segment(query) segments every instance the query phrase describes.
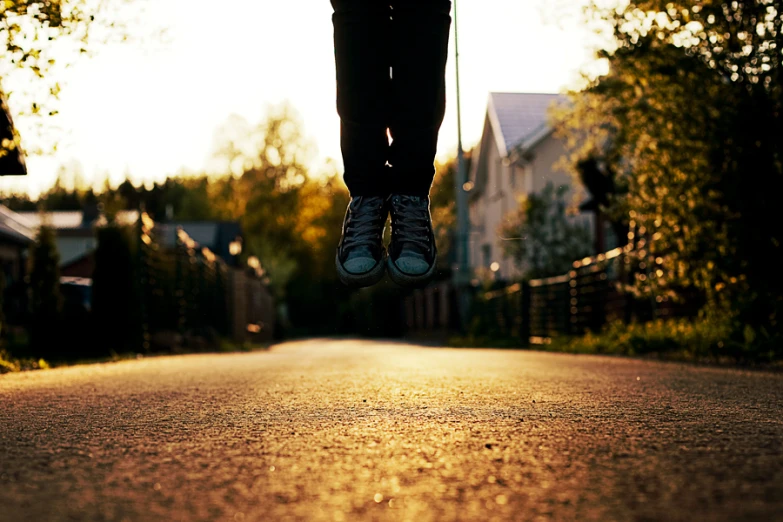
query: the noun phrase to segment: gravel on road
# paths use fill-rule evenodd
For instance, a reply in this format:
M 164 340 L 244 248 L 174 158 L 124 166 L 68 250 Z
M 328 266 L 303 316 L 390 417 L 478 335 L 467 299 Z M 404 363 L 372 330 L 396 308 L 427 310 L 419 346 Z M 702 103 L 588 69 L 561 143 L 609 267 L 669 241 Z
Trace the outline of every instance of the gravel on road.
M 783 375 L 614 358 L 517 351 L 431 348 L 391 342 L 312 340 L 279 345 L 266 352 L 165 357 L 0 376 L 0 522 L 89 521 L 420 521 L 594 520 L 599 521 L 783 520 Z

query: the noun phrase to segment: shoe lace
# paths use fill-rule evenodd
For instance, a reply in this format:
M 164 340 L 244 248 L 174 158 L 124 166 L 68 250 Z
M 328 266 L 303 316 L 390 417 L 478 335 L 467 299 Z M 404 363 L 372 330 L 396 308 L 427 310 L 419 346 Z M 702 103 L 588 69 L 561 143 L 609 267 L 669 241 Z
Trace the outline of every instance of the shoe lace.
M 428 206 L 411 198 L 405 197 L 394 197 L 392 202 L 396 215 L 394 233 L 399 241 L 420 248 L 423 253 L 429 252 L 431 247 L 430 242 L 430 216 Z
M 368 208 L 362 208 L 360 212 L 355 209 L 351 209 L 349 218 L 346 224 L 346 231 L 343 243 L 343 246 L 346 250 L 355 248 L 359 246 L 373 246 L 377 244 L 378 240 L 379 230 L 378 223 L 381 218 L 381 209 L 382 205 L 368 205 Z

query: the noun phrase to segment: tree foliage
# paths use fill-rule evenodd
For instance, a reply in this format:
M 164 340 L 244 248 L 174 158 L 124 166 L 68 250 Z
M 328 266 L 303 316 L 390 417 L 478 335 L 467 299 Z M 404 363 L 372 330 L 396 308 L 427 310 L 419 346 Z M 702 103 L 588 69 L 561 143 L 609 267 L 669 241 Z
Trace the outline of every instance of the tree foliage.
M 96 340 L 107 346 L 111 344 L 113 350 L 121 351 L 140 346 L 141 342 L 139 299 L 137 285 L 139 275 L 136 250 L 138 246 L 132 238 L 130 230 L 112 223 L 97 230 L 98 247 L 95 252 L 95 271 L 93 275 L 92 304 Z M 117 332 L 124 333 L 119 339 L 115 338 Z
M 58 113 L 54 101 L 58 98 L 61 88 L 55 71 L 74 62 L 78 56 L 89 52 L 97 44 L 126 40 L 132 20 L 132 8 L 145 0 L 5 0 L 0 3 L 0 40 L 4 40 L 4 45 L 0 50 L 0 93 L 6 94 L 18 117 L 53 116 Z M 20 136 L 15 130 L 13 138 L 2 146 L 6 150 L 20 145 Z
M 556 188 L 550 181 L 541 192 L 528 195 L 521 201 L 519 207 L 501 227 L 500 234 L 508 240 L 503 243 L 504 253 L 513 258 L 518 268 L 524 271 L 527 277 L 536 278 L 560 275 L 569 271 L 574 260 L 583 258 L 590 254 L 592 245 L 591 232 L 586 224 L 575 220 L 567 214 L 568 203 L 565 199 L 569 188 L 564 186 Z
M 46 356 L 57 356 L 56 349 L 58 344 L 56 340 L 63 303 L 59 287 L 60 282 L 59 259 L 54 232 L 49 226 L 42 226 L 39 231 L 36 241 L 30 250 L 29 264 L 30 308 L 31 323 L 30 328 L 31 345 L 37 355 Z
M 455 180 L 457 173 L 458 165 L 457 158 L 455 157 L 442 162 L 435 162 L 436 172 L 430 194 L 431 200 L 431 210 L 434 230 L 439 252 L 438 260 L 442 271 L 448 272 L 456 259 L 456 253 L 453 249 L 453 241 L 456 228 Z M 469 171 L 471 159 L 470 153 L 466 153 L 465 158 L 467 171 Z
M 19 195 L 3 198 L 2 202 L 14 210 L 73 210 L 100 206 L 109 214 L 142 207 L 156 222 L 201 220 L 240 221 L 244 238 L 242 257 L 258 257 L 278 301 L 286 304 L 295 327 L 307 327 L 296 331 L 314 333 L 333 333 L 344 327 L 351 293 L 336 278 L 334 258 L 349 197 L 348 192 L 335 167 L 329 163 L 317 170 L 310 167 L 312 150 L 297 114 L 289 105 L 270 107 L 266 117 L 254 125 L 234 115 L 218 132 L 212 174 L 171 177 L 150 187 L 134 186 L 129 180 L 116 187 L 106 185 L 100 193 L 72 181 L 65 169 L 58 181 L 36 201 Z M 121 260 L 131 254 L 120 248 L 120 232 L 109 227 L 101 235 L 95 264 L 103 271 L 95 274 L 94 301 L 112 302 L 113 296 L 125 296 L 132 290 L 122 285 L 128 269 Z M 432 206 L 441 259 L 448 265 L 449 242 L 454 222 L 453 190 L 455 161 L 438 164 L 432 195 Z M 105 324 L 117 325 L 118 318 L 106 318 Z M 101 305 L 106 310 L 117 307 Z
M 775 188 L 783 182 L 783 67 L 781 63 L 783 14 L 778 0 L 718 2 L 632 0 L 615 9 L 592 4 L 587 13 L 610 30 L 612 48 L 599 53 L 609 64 L 609 73 L 594 80 L 584 92 L 573 94 L 571 107 L 560 116 L 559 135 L 569 138 L 574 166 L 587 158 L 599 158 L 620 189 L 609 209 L 626 217 L 638 260 L 651 268 L 651 277 L 640 274 L 637 287 L 642 292 L 676 297 L 693 288 L 707 297 L 711 310 L 730 310 L 740 324 L 750 325 L 768 337 L 779 328 L 783 301 L 781 233 Z

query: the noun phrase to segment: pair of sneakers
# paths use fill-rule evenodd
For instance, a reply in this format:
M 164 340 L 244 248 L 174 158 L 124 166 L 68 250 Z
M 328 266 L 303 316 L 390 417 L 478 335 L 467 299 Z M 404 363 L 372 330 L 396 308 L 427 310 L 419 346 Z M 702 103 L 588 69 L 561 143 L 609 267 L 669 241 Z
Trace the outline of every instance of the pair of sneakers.
M 435 271 L 437 252 L 430 214 L 430 202 L 428 197 L 394 194 L 386 197 L 358 196 L 351 199 L 344 220 L 342 237 L 337 250 L 336 263 L 339 278 L 345 284 L 352 287 L 366 287 L 378 283 L 387 271 L 391 280 L 402 286 L 423 286 L 431 279 Z M 389 214 L 391 218 L 391 238 L 388 254 L 383 244 L 383 235 Z

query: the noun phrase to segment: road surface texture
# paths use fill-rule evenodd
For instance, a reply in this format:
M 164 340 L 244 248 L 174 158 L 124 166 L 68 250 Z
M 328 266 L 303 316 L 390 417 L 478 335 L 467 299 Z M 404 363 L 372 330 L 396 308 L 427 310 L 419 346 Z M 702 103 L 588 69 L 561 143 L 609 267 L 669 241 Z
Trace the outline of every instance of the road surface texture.
M 356 341 L 309 341 L 275 346 L 268 352 L 170 357 L 0 376 L 0 521 L 196 521 L 507 520 L 760 521 L 783 520 L 783 375 L 702 368 L 626 359 L 494 350 L 456 350 Z

